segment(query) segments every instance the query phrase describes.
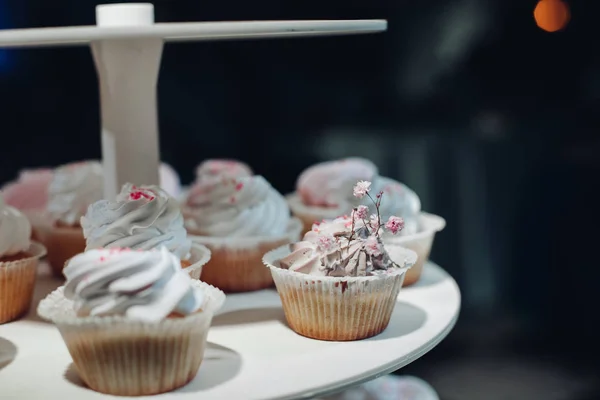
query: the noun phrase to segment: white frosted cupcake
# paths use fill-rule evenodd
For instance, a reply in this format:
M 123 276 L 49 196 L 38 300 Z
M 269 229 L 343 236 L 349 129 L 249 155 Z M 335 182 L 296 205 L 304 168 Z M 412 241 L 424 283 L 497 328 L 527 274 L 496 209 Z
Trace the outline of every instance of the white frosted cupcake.
M 221 291 L 200 281 L 193 280 L 180 269 L 180 260 L 165 248 L 159 250 L 141 251 L 111 249 L 91 250 L 73 257 L 65 269 L 66 284 L 50 294 L 39 303 L 38 314 L 57 325 L 82 380 L 92 389 L 102 393 L 124 396 L 141 396 L 168 392 L 184 385 L 194 378 L 202 361 L 208 332 L 214 313 L 222 306 L 225 296 Z
M 43 245 L 30 241 L 31 229 L 28 219 L 18 210 L 5 204 L 3 199 L 0 195 L 0 324 L 14 320 L 28 311 L 33 295 L 37 272 L 38 260 L 46 254 L 46 250 Z
M 290 246 L 284 246 L 265 254 L 263 261 L 272 274 L 281 299 L 288 324 L 297 333 L 314 339 L 338 341 L 359 340 L 379 334 L 387 327 L 407 270 L 415 263 L 417 255 L 412 251 L 395 245 L 383 245 L 379 234 L 384 228 L 396 235 L 402 230 L 403 220 L 392 215 L 384 225 L 379 213 L 369 215 L 367 206 L 358 206 L 349 217 L 341 217 L 315 225 L 304 237 L 303 241 Z M 369 192 L 369 182 L 359 182 L 355 190 L 356 196 L 360 198 Z M 381 196 L 376 199 L 378 210 Z
M 203 270 L 202 280 L 227 291 L 234 292 L 256 290 L 270 287 L 273 282 L 271 275 L 262 264 L 262 256 L 268 251 L 298 239 L 302 228 L 299 220 L 290 217 L 289 209 L 283 197 L 261 175 L 234 179 L 225 177 L 215 180 L 199 181 L 191 188 L 183 210 L 187 229 L 190 234 L 195 235 L 192 239 L 207 246 L 211 250 L 212 258 Z
M 352 187 L 358 180 L 373 181 L 379 172 L 377 168 L 371 161 L 361 158 L 353 157 L 344 159 L 319 163 L 307 168 L 299 177 L 296 183 L 296 192 L 286 196 L 293 215 L 301 219 L 304 227 L 304 232 L 310 231 L 314 223 L 327 219 L 332 219 L 350 212 L 352 208 L 361 204 L 361 200 L 352 196 Z
M 48 202 L 46 212 L 30 215 L 35 237 L 43 243 L 48 250 L 48 261 L 56 275 L 61 276 L 65 261 L 84 250 L 85 242 L 80 224 L 80 217 L 84 215 L 89 205 L 103 197 L 103 170 L 101 164 L 96 161 L 85 161 L 63 165 L 55 170 L 48 188 Z
M 85 250 L 104 248 L 130 248 L 136 250 L 149 250 L 164 246 L 181 260 L 181 266 L 194 278 L 199 279 L 203 265 L 210 259 L 210 252 L 206 247 L 199 244 L 195 244 L 188 238 L 181 212 L 177 201 L 160 188 L 156 186 L 143 186 L 137 187 L 131 184 L 125 184 L 117 197 L 114 201 L 102 200 L 96 202 L 90 206 L 85 216 L 81 217 L 81 224 L 86 242 Z

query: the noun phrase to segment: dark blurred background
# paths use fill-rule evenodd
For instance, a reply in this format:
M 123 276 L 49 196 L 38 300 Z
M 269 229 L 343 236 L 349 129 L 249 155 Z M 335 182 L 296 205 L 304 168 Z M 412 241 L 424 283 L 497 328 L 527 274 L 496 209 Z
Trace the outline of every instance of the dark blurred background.
M 448 400 L 501 399 L 588 400 L 600 398 L 597 288 L 600 274 L 594 250 L 598 236 L 597 193 L 600 158 L 600 52 L 596 50 L 600 1 L 569 1 L 572 19 L 564 31 L 550 34 L 538 28 L 532 16 L 536 0 L 324 1 L 232 1 L 154 0 L 157 21 L 387 18 L 390 31 L 375 35 L 284 40 L 170 44 L 165 47 L 159 86 L 162 159 L 177 168 L 184 183 L 191 181 L 194 167 L 206 157 L 227 157 L 243 159 L 284 193 L 293 190 L 296 177 L 305 167 L 320 160 L 356 155 L 374 159 L 383 174 L 405 182 L 420 194 L 424 209 L 447 218 L 447 227 L 437 238 L 431 257 L 455 277 L 463 293 L 463 308 L 457 327 L 439 347 L 401 371 L 425 378 Z M 24 167 L 51 166 L 75 160 L 100 157 L 98 91 L 93 62 L 88 47 L 0 51 L 0 114 L 3 122 L 0 152 L 0 182 L 10 180 Z M 0 0 L 0 29 L 94 24 L 94 0 Z

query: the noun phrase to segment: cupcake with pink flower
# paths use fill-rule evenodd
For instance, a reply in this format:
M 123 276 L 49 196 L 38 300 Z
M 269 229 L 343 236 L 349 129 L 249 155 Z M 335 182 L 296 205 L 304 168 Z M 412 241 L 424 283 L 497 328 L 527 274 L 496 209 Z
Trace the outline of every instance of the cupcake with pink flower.
M 330 161 L 314 165 L 303 172 L 298 179 L 296 193 L 286 196 L 292 212 L 303 220 L 305 230 L 309 230 L 313 223 L 324 219 L 331 219 L 338 215 L 348 214 L 354 208 L 360 205 L 367 207 L 371 213 L 376 210 L 368 197 L 359 198 L 349 196 L 350 188 L 358 179 L 371 182 L 370 193 L 375 197 L 383 193 L 386 197 L 380 204 L 379 211 L 383 220 L 394 214 L 404 220 L 404 227 L 398 235 L 382 234 L 382 241 L 398 244 L 413 250 L 418 254 L 417 263 L 406 274 L 404 286 L 415 283 L 420 277 L 425 263 L 428 259 L 436 233 L 445 228 L 445 219 L 422 211 L 419 196 L 408 186 L 390 178 L 379 175 L 377 168 L 370 161 L 359 158 L 350 158 L 337 161 Z
M 418 255 L 412 251 L 397 245 L 383 243 L 381 236 L 383 231 L 396 236 L 405 227 L 401 217 L 389 216 L 386 220 L 382 219 L 380 209 L 385 194 L 371 195 L 371 182 L 359 180 L 352 192 L 357 199 L 367 198 L 372 201 L 375 212 L 370 214 L 368 206 L 360 205 L 354 208 L 349 216 L 344 216 L 314 224 L 311 230 L 305 234 L 303 240 L 292 245 L 283 246 L 264 255 L 263 262 L 271 272 L 281 299 L 288 324 L 297 333 L 314 339 L 338 341 L 358 340 L 377 335 L 387 327 L 406 273 L 415 262 Z
M 339 160 L 319 163 L 307 168 L 297 179 L 295 192 L 285 197 L 294 216 L 298 217 L 303 222 L 304 232 L 310 231 L 314 223 L 326 219 L 331 219 L 350 212 L 352 208 L 361 204 L 361 200 L 352 196 L 352 187 L 359 180 L 372 181 L 378 176 L 378 169 L 371 161 L 362 158 L 352 157 Z
M 89 206 L 85 215 L 81 217 L 81 224 L 86 244 L 85 250 L 108 248 L 128 248 L 136 250 L 149 250 L 164 247 L 177 256 L 181 263 L 181 267 L 195 279 L 199 279 L 203 267 L 210 258 L 210 252 L 206 247 L 191 241 L 184 226 L 184 222 L 178 202 L 158 186 L 136 186 L 128 183 L 124 185 L 121 191 L 114 200 L 100 200 Z
M 214 178 L 197 180 L 190 190 L 183 208 L 186 226 L 194 241 L 206 245 L 211 251 L 212 257 L 203 270 L 202 280 L 228 292 L 236 292 L 256 290 L 270 287 L 273 283 L 271 275 L 262 264 L 262 257 L 267 251 L 298 240 L 302 226 L 299 220 L 290 216 L 290 212 L 284 197 L 261 176 L 246 176 L 234 178 L 226 175 Z

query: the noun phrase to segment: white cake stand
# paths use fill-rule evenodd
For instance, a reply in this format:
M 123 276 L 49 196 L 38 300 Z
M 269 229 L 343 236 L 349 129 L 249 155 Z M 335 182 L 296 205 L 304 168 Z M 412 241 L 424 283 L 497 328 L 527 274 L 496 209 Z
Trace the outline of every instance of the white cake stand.
M 154 9 L 151 3 L 128 3 L 122 4 L 100 5 L 96 7 L 96 26 L 65 27 L 0 31 L 0 47 L 54 46 L 65 45 L 91 45 L 100 85 L 102 137 L 102 151 L 105 174 L 105 196 L 113 199 L 124 183 L 130 182 L 138 185 L 158 184 L 159 148 L 156 94 L 156 86 L 164 42 L 173 41 L 275 38 L 369 33 L 383 31 L 388 27 L 385 20 L 300 21 L 262 21 L 183 23 L 154 23 Z
M 460 305 L 460 292 L 454 280 L 437 265 L 430 263 L 425 266 L 421 280 L 415 285 L 401 290 L 390 324 L 383 333 L 373 338 L 354 342 L 325 342 L 302 337 L 290 330 L 285 321 L 279 298 L 275 290 L 266 290 L 247 294 L 229 295 L 224 307 L 215 318 L 208 337 L 209 345 L 205 359 L 196 378 L 188 385 L 174 392 L 144 399 L 182 400 L 189 399 L 215 400 L 232 399 L 246 400 L 307 399 L 339 391 L 356 384 L 368 381 L 407 365 L 435 347 L 451 330 L 458 316 Z M 34 312 L 39 300 L 62 283 L 51 276 L 47 266 L 42 264 L 32 311 L 22 320 L 0 326 L 0 398 L 4 400 L 29 400 L 58 399 L 97 400 L 117 397 L 103 395 L 83 387 L 72 364 L 71 358 L 56 327 L 39 319 Z
M 429 263 L 419 284 L 402 290 L 389 327 L 383 333 L 372 339 L 345 343 L 315 341 L 296 335 L 286 326 L 278 295 L 274 290 L 229 296 L 223 311 L 216 317 L 209 335 L 210 346 L 198 376 L 187 386 L 173 393 L 151 397 L 167 399 L 227 399 L 256 400 L 309 398 L 337 391 L 398 369 L 421 356 L 438 344 L 453 327 L 460 309 L 460 292 L 454 280 L 439 267 Z M 149 4 L 99 5 L 96 10 L 97 26 L 14 30 L 0 31 L 0 47 L 15 47 L 89 44 L 93 53 L 100 84 L 103 159 L 105 171 L 105 196 L 112 199 L 124 183 L 158 184 L 159 147 L 156 101 L 156 87 L 163 43 L 169 41 L 291 37 L 378 32 L 386 29 L 386 22 L 381 20 L 337 21 L 294 21 L 155 24 L 153 6 Z M 31 313 L 25 319 L 0 326 L 0 399 L 70 399 L 87 400 L 109 398 L 82 386 L 72 366 L 70 357 L 55 326 L 39 320 L 34 313 L 39 300 L 60 284 L 45 272 L 39 280 Z

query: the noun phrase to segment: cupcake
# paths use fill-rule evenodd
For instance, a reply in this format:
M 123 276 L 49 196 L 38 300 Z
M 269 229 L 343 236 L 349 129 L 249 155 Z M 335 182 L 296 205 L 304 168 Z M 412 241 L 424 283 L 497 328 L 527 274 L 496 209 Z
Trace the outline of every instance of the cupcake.
M 362 158 L 348 158 L 339 160 L 320 163 L 306 169 L 299 177 L 296 183 L 296 192 L 285 197 L 293 214 L 302 221 L 304 232 L 310 231 L 314 223 L 326 219 L 331 219 L 349 213 L 352 208 L 361 204 L 360 200 L 352 196 L 352 187 L 358 180 L 373 181 L 378 174 L 378 168 L 371 162 Z
M 212 257 L 203 270 L 201 279 L 228 292 L 236 292 L 256 290 L 272 286 L 273 282 L 271 275 L 262 264 L 262 256 L 268 251 L 298 239 L 302 228 L 299 220 L 290 217 L 289 209 L 282 195 L 275 190 L 261 175 L 234 179 L 229 177 L 199 180 L 191 188 L 183 209 L 186 226 L 194 241 L 206 245 L 211 251 Z
M 48 201 L 46 212 L 37 215 L 31 219 L 35 237 L 41 241 L 48 250 L 48 261 L 55 275 L 62 276 L 62 270 L 66 260 L 83 251 L 85 247 L 85 242 L 80 224 L 80 219 L 85 213 L 89 205 L 103 197 L 103 172 L 101 164 L 96 161 L 86 161 L 64 165 L 55 170 L 48 189 Z
M 222 292 L 200 281 L 193 280 L 180 269 L 180 260 L 164 247 L 159 250 L 139 251 L 112 249 L 91 250 L 74 257 L 65 269 L 66 284 L 50 294 L 39 304 L 38 313 L 41 317 L 54 323 L 59 330 L 82 380 L 93 390 L 107 394 L 123 396 L 138 396 L 164 393 L 185 385 L 196 376 L 205 351 L 207 335 L 213 315 L 222 305 L 225 297 Z
M 350 216 L 345 216 L 315 224 L 299 243 L 281 247 L 266 254 L 263 260 L 271 272 L 281 299 L 287 321 L 292 330 L 303 336 L 320 340 L 345 341 L 364 339 L 381 333 L 388 325 L 406 272 L 416 261 L 416 253 L 396 245 L 383 245 L 380 234 L 383 229 L 395 235 L 403 229 L 403 220 L 391 215 L 384 224 L 379 212 L 369 215 L 367 206 L 361 205 L 354 210 Z M 370 182 L 357 183 L 354 192 L 357 198 L 363 198 L 370 190 Z M 378 196 L 374 202 L 378 211 L 383 196 Z
M 3 199 L 0 195 L 0 324 L 14 320 L 28 311 L 33 295 L 39 259 L 47 253 L 44 246 L 30 240 L 31 232 L 31 226 L 27 218 L 15 208 L 5 204 Z
M 89 206 L 86 214 L 80 219 L 87 250 L 105 248 L 129 248 L 137 250 L 148 250 L 161 247 L 165 247 L 179 259 L 182 267 L 194 278 L 199 279 L 202 266 L 210 259 L 210 251 L 205 247 L 199 244 L 193 244 L 187 235 L 182 215 L 177 201 L 160 188 L 156 186 L 143 186 L 137 187 L 131 184 L 125 184 L 117 197 L 114 201 L 100 200 Z

